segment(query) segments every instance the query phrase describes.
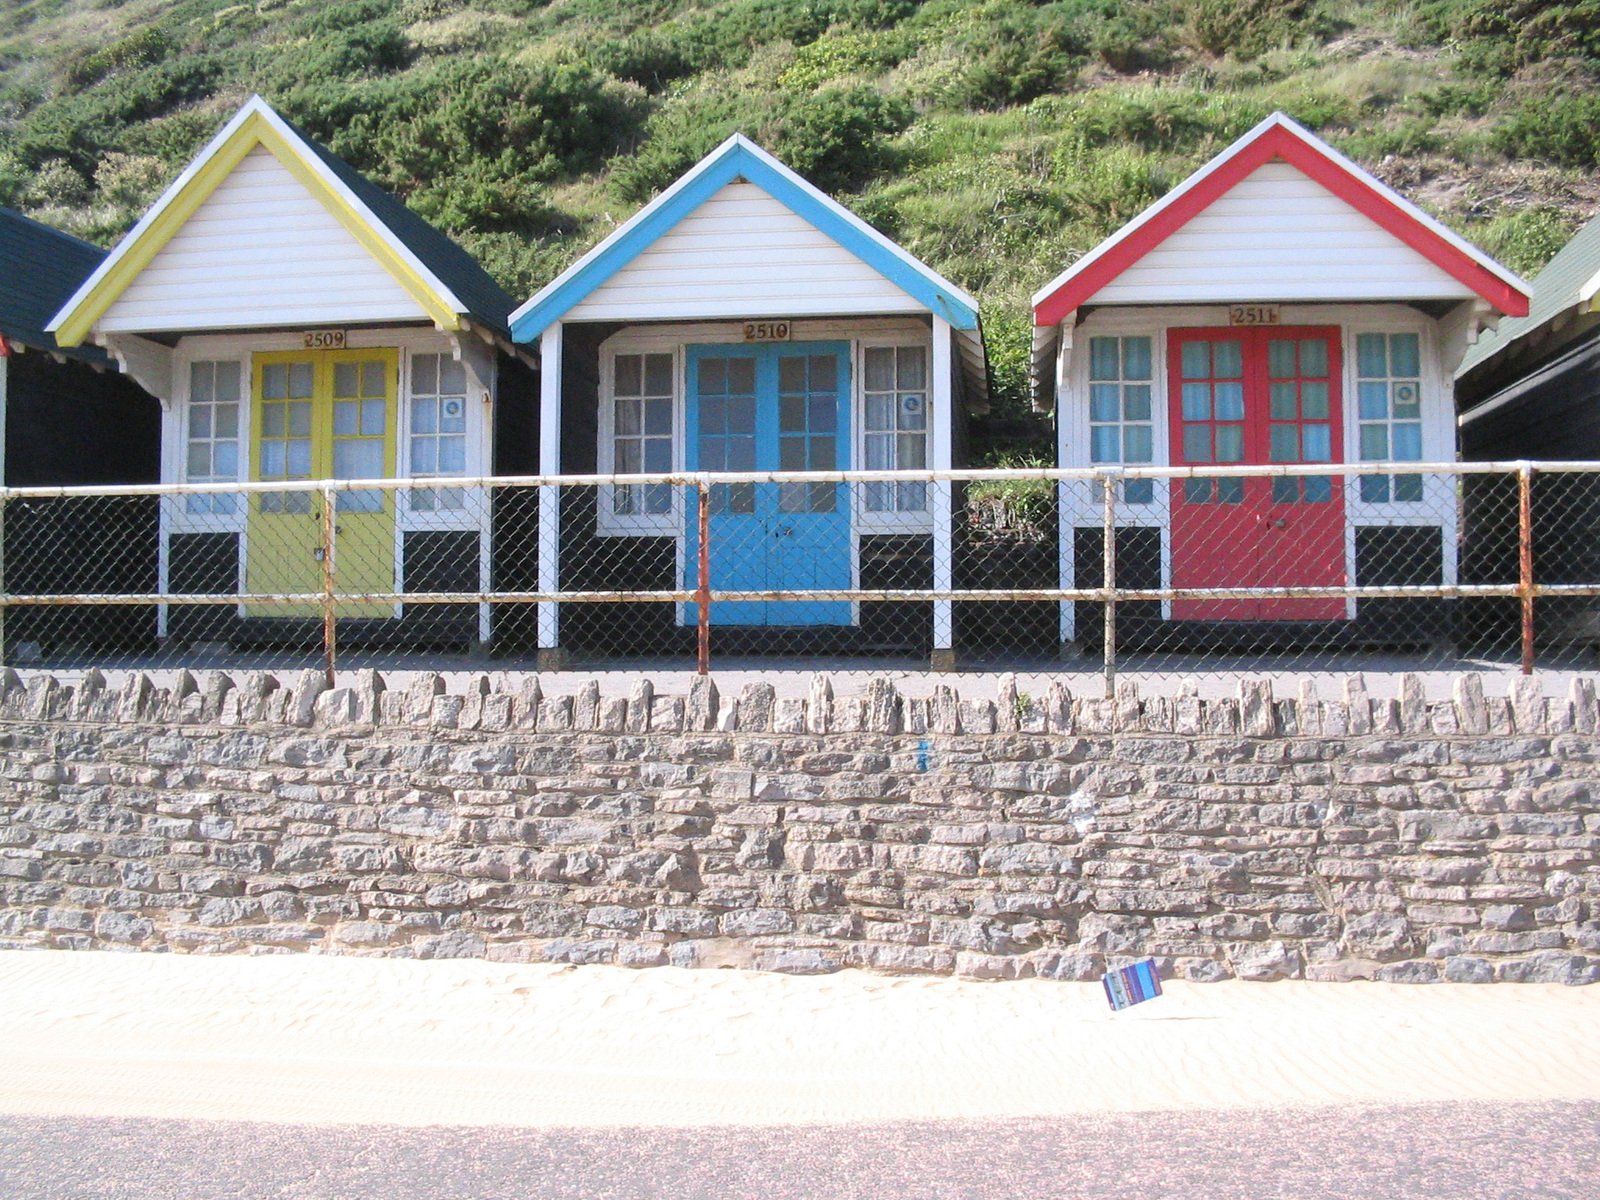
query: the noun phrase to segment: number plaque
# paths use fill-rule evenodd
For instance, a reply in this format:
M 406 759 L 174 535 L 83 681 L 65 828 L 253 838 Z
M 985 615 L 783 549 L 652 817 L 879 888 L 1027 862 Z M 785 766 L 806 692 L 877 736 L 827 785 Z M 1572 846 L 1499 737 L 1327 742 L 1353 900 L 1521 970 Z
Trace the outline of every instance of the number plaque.
M 303 333 L 303 345 L 306 350 L 321 350 L 342 349 L 346 347 L 346 331 L 341 329 L 307 331 Z
M 743 337 L 745 342 L 757 342 L 790 341 L 792 336 L 791 322 L 787 320 L 762 320 L 743 322 Z
M 1278 304 L 1237 304 L 1229 306 L 1229 320 L 1231 326 L 1275 326 L 1280 324 L 1280 309 Z

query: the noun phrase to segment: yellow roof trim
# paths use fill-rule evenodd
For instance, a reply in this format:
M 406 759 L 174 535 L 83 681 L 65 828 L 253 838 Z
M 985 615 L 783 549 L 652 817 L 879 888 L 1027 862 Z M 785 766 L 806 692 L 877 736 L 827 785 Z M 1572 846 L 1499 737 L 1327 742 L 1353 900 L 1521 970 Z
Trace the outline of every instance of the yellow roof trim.
M 122 249 L 103 277 L 64 316 L 54 334 L 60 347 L 81 346 L 96 322 L 249 153 L 259 145 L 267 149 L 388 272 L 440 328 L 451 331 L 462 328 L 462 318 L 436 289 L 375 230 L 368 214 L 335 189 L 307 159 L 305 150 L 283 135 L 258 112 L 251 112 L 217 150 L 205 160 L 135 240 Z

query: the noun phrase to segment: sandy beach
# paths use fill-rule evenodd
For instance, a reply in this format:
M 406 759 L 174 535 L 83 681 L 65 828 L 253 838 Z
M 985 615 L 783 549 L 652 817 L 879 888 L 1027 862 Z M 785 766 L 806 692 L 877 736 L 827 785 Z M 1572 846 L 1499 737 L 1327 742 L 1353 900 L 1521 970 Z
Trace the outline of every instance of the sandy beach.
M 0 951 L 0 1114 L 353 1124 L 594 1128 L 1004 1119 L 1145 1112 L 1483 1101 L 1568 1101 L 1600 1099 L 1600 987 L 1302 983 L 1169 985 L 1166 996 L 1114 1015 L 1098 986 L 1034 981 L 995 983 L 843 973 L 809 979 L 735 971 L 530 966 L 303 956 L 216 957 L 48 951 Z

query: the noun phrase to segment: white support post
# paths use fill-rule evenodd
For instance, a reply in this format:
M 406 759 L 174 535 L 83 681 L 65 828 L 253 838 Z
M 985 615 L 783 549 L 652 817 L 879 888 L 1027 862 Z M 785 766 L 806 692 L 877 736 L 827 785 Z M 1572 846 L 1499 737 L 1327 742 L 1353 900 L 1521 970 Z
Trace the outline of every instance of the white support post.
M 540 421 L 538 436 L 539 472 L 543 477 L 560 474 L 562 359 L 562 324 L 558 322 L 542 333 L 540 340 Z M 559 587 L 560 496 L 557 487 L 540 487 L 538 511 L 538 590 L 544 593 L 554 593 Z M 538 646 L 541 665 L 559 666 L 559 614 L 556 602 L 544 601 L 538 604 Z
M 1071 413 L 1069 409 L 1069 377 L 1075 316 L 1073 312 L 1058 325 L 1053 384 L 1053 409 L 1057 428 L 1056 467 L 1065 467 L 1068 462 Z M 1068 517 L 1078 507 L 1069 490 L 1077 485 L 1062 481 L 1056 485 L 1058 520 L 1058 586 L 1064 590 L 1075 586 L 1075 522 Z M 1062 601 L 1059 606 L 1059 642 L 1063 649 L 1074 645 L 1076 640 L 1076 604 L 1072 601 Z
M 932 322 L 932 378 L 933 424 L 932 467 L 934 471 L 949 471 L 952 467 L 952 443 L 954 407 L 952 330 L 948 322 L 935 315 Z M 953 487 L 946 478 L 930 488 L 933 505 L 933 586 L 936 591 L 953 589 Z M 946 599 L 933 602 L 932 665 L 937 669 L 954 669 L 953 604 Z

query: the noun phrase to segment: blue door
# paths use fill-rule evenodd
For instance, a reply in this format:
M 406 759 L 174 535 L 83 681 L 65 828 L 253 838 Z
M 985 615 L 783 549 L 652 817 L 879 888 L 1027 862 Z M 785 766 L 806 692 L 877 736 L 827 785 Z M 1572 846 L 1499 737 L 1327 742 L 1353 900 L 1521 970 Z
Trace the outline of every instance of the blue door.
M 690 471 L 792 471 L 845 469 L 849 464 L 849 347 L 843 343 L 800 343 L 751 346 L 700 346 L 688 348 L 687 460 Z M 847 489 L 843 484 L 720 484 L 712 490 L 709 519 L 709 560 L 713 588 L 756 591 L 850 588 L 852 581 L 850 516 Z M 712 604 L 711 621 L 720 624 L 758 626 L 849 625 L 853 608 L 848 601 L 723 602 Z M 686 586 L 695 586 L 698 551 L 698 517 L 690 505 L 685 558 Z M 686 608 L 686 621 L 696 618 L 692 604 Z

